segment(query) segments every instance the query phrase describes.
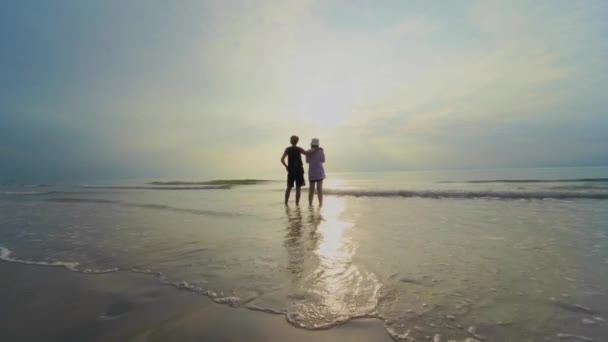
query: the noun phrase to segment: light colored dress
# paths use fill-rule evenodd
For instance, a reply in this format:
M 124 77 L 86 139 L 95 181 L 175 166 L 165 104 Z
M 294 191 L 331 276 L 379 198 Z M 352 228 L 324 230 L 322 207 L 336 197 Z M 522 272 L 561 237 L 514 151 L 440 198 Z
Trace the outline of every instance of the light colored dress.
M 325 174 L 323 164 L 325 161 L 325 157 L 323 149 L 319 148 L 316 152 L 306 157 L 307 163 L 309 163 L 309 167 L 308 174 L 309 181 L 319 181 L 325 179 Z M 308 150 L 311 151 L 313 150 Z

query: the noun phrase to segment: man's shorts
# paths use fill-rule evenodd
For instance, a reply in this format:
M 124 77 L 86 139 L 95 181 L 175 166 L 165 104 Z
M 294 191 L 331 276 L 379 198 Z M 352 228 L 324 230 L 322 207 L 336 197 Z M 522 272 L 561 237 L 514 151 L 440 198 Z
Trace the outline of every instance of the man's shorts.
M 287 186 L 289 187 L 293 187 L 295 182 L 295 187 L 299 187 L 307 185 L 305 184 L 304 173 L 302 172 L 288 172 L 287 182 Z

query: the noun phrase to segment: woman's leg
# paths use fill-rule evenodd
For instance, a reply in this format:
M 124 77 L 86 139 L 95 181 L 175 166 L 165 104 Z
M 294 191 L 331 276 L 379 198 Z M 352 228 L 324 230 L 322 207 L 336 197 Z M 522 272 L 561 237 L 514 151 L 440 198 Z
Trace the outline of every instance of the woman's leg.
M 310 181 L 309 192 L 309 197 L 308 195 L 309 202 L 309 206 L 312 206 L 313 196 L 314 198 L 315 186 L 316 181 Z
M 323 180 L 321 180 L 317 182 L 317 192 L 319 203 L 320 208 L 323 204 Z

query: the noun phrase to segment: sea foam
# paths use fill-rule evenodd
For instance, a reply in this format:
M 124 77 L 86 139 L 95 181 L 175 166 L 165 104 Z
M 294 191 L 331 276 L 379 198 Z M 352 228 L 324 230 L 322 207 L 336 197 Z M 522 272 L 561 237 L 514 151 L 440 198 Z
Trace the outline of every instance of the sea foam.
M 39 261 L 32 261 L 15 258 L 11 256 L 13 252 L 7 248 L 3 247 L 0 247 L 0 260 L 24 264 L 33 265 L 43 266 L 58 267 L 63 267 L 71 271 L 81 271 L 76 267 L 80 264 L 77 262 L 69 262 L 55 261 L 51 262 Z M 95 273 L 93 272 L 86 272 L 89 273 Z
M 53 267 L 62 267 L 74 272 L 96 274 L 109 273 L 118 271 L 120 268 L 99 269 L 85 268 L 79 268 L 80 263 L 76 262 L 58 261 L 53 261 L 49 262 L 45 261 L 35 261 L 16 258 L 11 256 L 13 252 L 7 248 L 0 246 L 0 259 L 7 262 L 11 262 L 24 264 L 31 265 Z

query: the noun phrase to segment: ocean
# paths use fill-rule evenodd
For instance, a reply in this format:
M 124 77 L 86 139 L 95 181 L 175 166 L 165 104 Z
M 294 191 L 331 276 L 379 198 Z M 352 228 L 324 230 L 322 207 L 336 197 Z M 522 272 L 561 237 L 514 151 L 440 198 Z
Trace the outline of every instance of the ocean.
M 308 206 L 306 187 L 299 207 L 294 204 L 294 192 L 288 206 L 283 205 L 284 179 L 205 181 L 127 181 L 64 185 L 3 184 L 0 188 L 0 258 L 7 262 L 62 268 L 81 273 L 135 272 L 147 274 L 159 283 L 175 287 L 175 291 L 191 291 L 228 306 L 284 316 L 288 323 L 303 329 L 327 329 L 362 317 L 382 320 L 387 333 L 397 340 L 446 340 L 533 341 L 574 338 L 608 341 L 608 167 L 523 169 L 327 174 L 324 207 Z

